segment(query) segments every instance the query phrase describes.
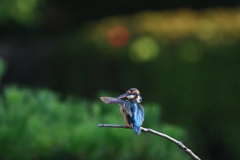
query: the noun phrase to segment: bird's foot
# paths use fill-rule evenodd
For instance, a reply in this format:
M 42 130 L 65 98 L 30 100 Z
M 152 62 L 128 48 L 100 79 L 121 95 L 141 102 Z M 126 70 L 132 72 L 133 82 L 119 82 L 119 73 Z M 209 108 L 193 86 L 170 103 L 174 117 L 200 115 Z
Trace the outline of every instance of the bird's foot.
M 125 125 L 126 130 L 128 128 L 133 128 L 131 126 L 127 125 Z

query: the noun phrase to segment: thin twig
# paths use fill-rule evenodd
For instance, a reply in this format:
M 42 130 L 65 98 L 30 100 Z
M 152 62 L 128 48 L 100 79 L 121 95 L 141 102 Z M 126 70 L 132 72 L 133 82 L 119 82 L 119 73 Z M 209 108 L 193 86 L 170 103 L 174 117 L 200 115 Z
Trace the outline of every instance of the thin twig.
M 167 135 L 156 131 L 152 129 L 148 128 L 141 127 L 141 130 L 144 132 L 149 132 L 156 135 L 160 136 L 169 140 L 173 142 L 177 145 L 188 154 L 193 158 L 196 160 L 202 160 L 197 156 L 189 149 L 180 141 L 178 141 L 175 139 Z M 131 128 L 130 128 L 124 125 L 120 125 L 104 124 L 99 124 L 98 127 L 107 127 L 120 128 L 133 129 Z

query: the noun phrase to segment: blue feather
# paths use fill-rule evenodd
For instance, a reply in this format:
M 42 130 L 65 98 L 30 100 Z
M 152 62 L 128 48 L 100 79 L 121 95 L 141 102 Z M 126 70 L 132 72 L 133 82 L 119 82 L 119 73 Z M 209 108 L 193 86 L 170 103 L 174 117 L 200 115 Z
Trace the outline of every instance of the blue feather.
M 143 122 L 143 118 L 144 114 L 143 113 L 138 106 L 138 104 L 134 103 L 133 104 L 133 109 L 132 107 L 133 111 L 133 116 L 132 118 L 133 122 L 133 126 L 134 132 L 138 135 L 140 134 L 142 122 Z
M 135 101 L 130 100 L 126 100 L 124 101 L 126 105 L 125 106 L 125 110 L 129 110 L 129 112 L 130 112 L 132 116 L 131 116 L 128 114 L 123 115 L 125 116 L 128 123 L 129 124 L 133 127 L 134 132 L 138 135 L 140 134 L 141 130 L 141 126 L 144 119 L 144 110 L 142 106 L 138 103 Z

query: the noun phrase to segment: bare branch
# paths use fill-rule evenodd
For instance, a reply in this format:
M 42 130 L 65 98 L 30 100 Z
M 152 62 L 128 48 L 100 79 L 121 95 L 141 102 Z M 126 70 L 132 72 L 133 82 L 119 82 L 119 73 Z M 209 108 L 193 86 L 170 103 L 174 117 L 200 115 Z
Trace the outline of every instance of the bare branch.
M 156 131 L 152 129 L 148 128 L 141 127 L 141 130 L 144 132 L 149 132 L 156 135 L 160 136 L 169 140 L 173 142 L 177 145 L 188 154 L 193 158 L 196 160 L 202 160 L 197 156 L 189 149 L 180 141 L 178 141 L 175 139 L 167 135 Z M 104 124 L 99 124 L 98 127 L 107 127 L 120 128 L 133 129 L 129 127 L 124 125 L 120 125 Z

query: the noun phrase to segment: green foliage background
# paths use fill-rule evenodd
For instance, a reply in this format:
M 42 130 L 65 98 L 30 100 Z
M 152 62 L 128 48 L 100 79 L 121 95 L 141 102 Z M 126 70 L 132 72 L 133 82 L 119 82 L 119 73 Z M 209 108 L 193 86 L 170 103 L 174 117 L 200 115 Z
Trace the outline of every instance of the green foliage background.
M 113 105 L 106 105 L 99 101 L 99 96 L 116 96 L 132 87 L 138 88 L 141 92 L 144 102 L 155 103 L 159 105 L 143 104 L 147 113 L 144 125 L 171 135 L 180 140 L 185 140 L 201 159 L 238 160 L 240 156 L 239 148 L 240 140 L 239 114 L 240 72 L 240 11 L 239 7 L 229 8 L 211 8 L 200 10 L 182 9 L 159 11 L 158 9 L 152 10 L 146 10 L 144 3 L 151 3 L 157 7 L 156 1 L 121 1 L 117 7 L 123 9 L 135 9 L 136 4 L 144 6 L 142 12 L 124 12 L 112 14 L 105 7 L 115 10 L 111 3 L 101 1 L 101 5 L 86 2 L 87 6 L 81 1 L 70 0 L 65 2 L 49 0 L 44 1 L 36 0 L 6 0 L 0 2 L 0 26 L 2 35 L 0 39 L 0 55 L 6 62 L 0 62 L 0 78 L 2 78 L 0 89 L 1 97 L 1 142 L 5 147 L 0 154 L 5 159 L 13 159 L 19 156 L 23 159 L 57 159 L 61 156 L 74 159 L 106 157 L 129 159 L 159 156 L 163 159 L 170 159 L 174 155 L 178 156 L 183 151 L 172 151 L 176 148 L 166 141 L 157 143 L 161 138 L 143 133 L 138 137 L 128 130 L 104 128 L 97 128 L 97 123 L 114 123 L 123 124 L 118 107 Z M 158 4 L 183 3 L 179 1 L 158 1 Z M 87 100 L 77 100 L 76 95 L 89 99 Z M 62 94 L 57 94 L 42 88 L 46 88 Z M 199 1 L 199 3 L 208 4 L 211 2 Z M 167 122 L 181 127 L 164 124 Z M 108 93 L 97 94 L 101 91 L 107 91 Z M 158 116 L 162 112 L 162 119 Z M 12 87 L 13 82 L 18 84 Z M 15 87 L 23 85 L 28 87 Z M 122 42 L 116 45 L 116 41 Z M 32 89 L 36 86 L 40 89 Z
M 135 135 L 133 131 L 128 129 L 98 128 L 97 125 L 101 123 L 119 124 L 123 124 L 123 122 L 118 105 L 111 105 L 100 102 L 100 98 L 95 102 L 91 102 L 72 96 L 68 96 L 65 100 L 60 100 L 59 94 L 50 91 L 46 89 L 32 89 L 14 86 L 9 86 L 4 89 L 4 95 L 0 96 L 0 143 L 1 147 L 0 156 L 2 160 L 25 159 L 56 159 L 60 160 L 69 159 L 107 159 L 140 159 L 166 159 L 173 160 L 179 158 L 186 160 L 191 158 L 187 155 L 174 144 L 163 138 L 147 133 L 143 133 L 139 136 Z M 177 139 L 186 140 L 186 131 L 179 127 L 171 125 L 160 123 L 160 107 L 152 104 L 148 104 L 145 110 L 147 119 L 145 120 L 144 125 L 155 129 L 170 135 Z M 4 67 L 3 61 L 0 61 L 2 68 L 1 74 L 3 73 Z M 99 95 L 109 95 L 111 94 L 103 93 Z
M 1 159 L 11 160 L 12 159 L 107 159 L 142 159 L 168 159 L 170 160 L 179 159 L 187 160 L 191 158 L 174 144 L 163 138 L 147 133 L 142 133 L 137 137 L 132 130 L 108 128 L 97 128 L 98 123 L 123 124 L 118 105 L 109 105 L 105 104 L 99 100 L 95 102 L 89 102 L 75 98 L 69 97 L 65 100 L 60 100 L 58 94 L 52 92 L 47 90 L 39 89 L 34 90 L 26 88 L 21 88 L 14 86 L 10 86 L 5 89 L 6 100 L 1 97 L 0 106 L 0 141 L 1 149 L 0 153 Z M 160 118 L 160 111 L 158 106 L 145 104 L 146 109 L 146 119 L 144 126 L 153 128 L 169 135 L 177 139 L 186 140 L 186 133 L 182 128 L 158 122 Z

